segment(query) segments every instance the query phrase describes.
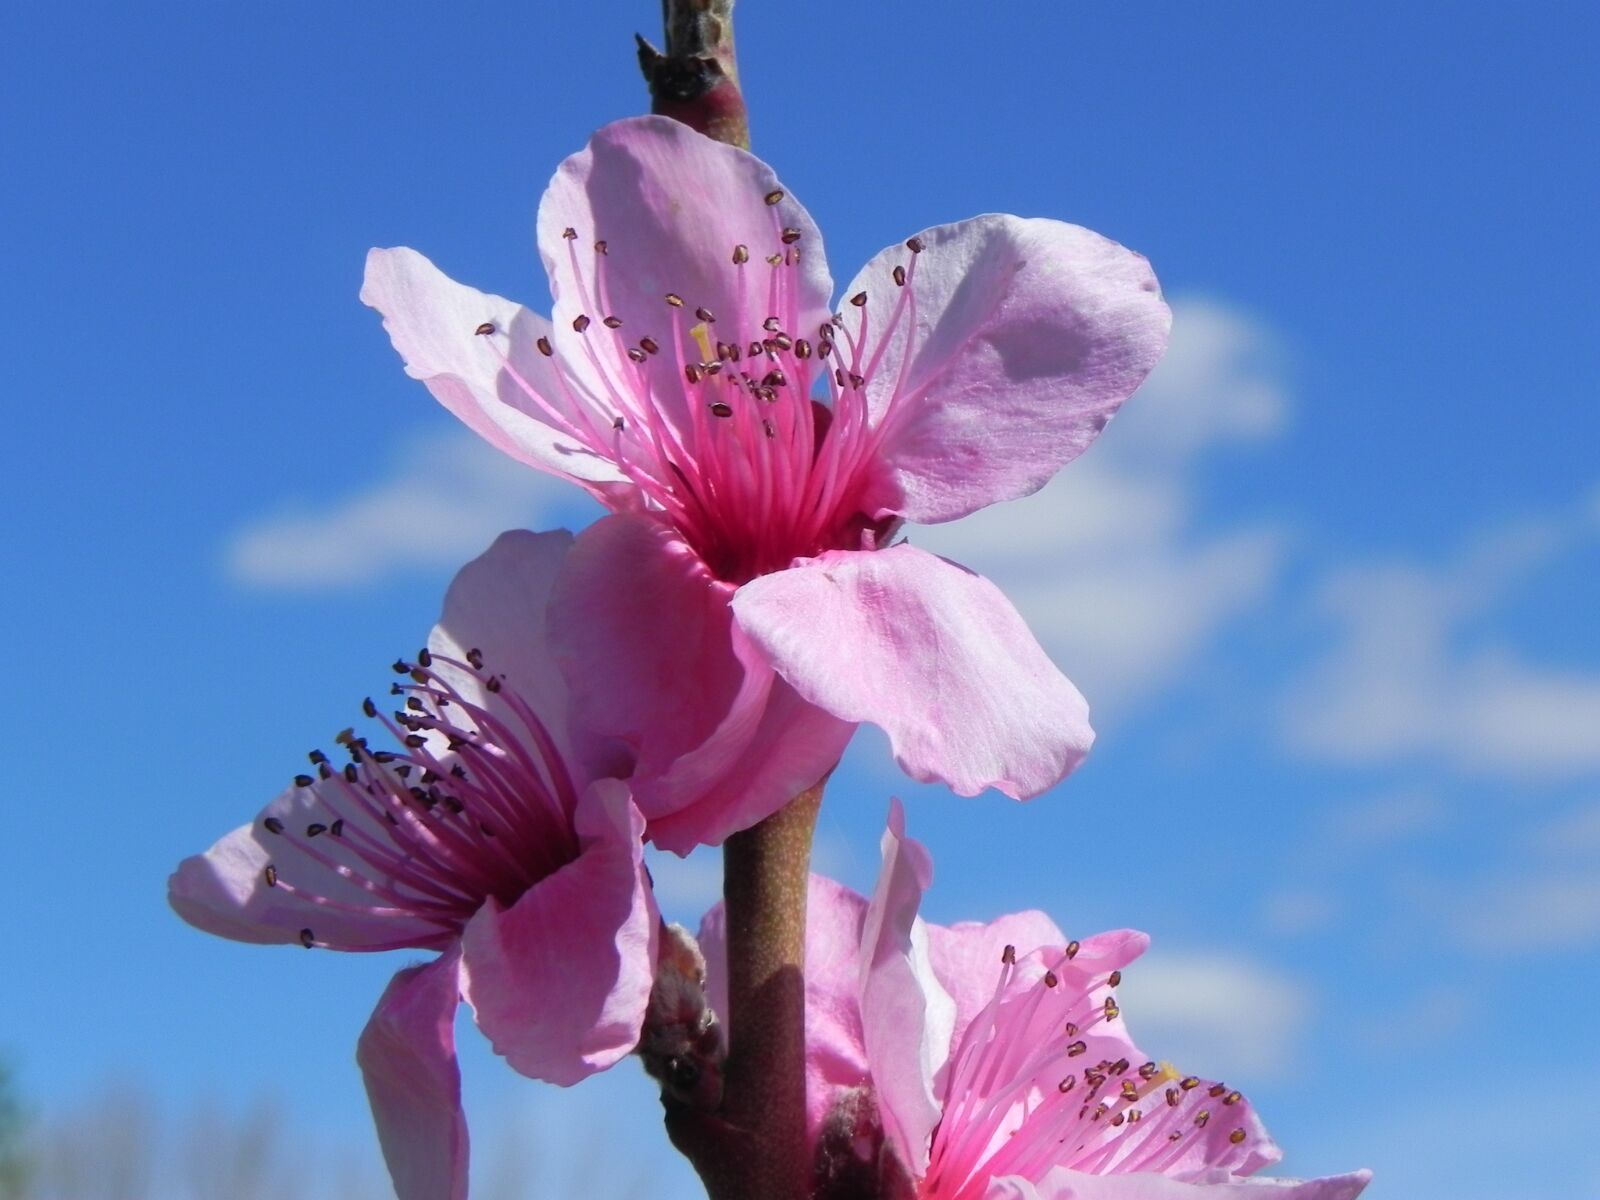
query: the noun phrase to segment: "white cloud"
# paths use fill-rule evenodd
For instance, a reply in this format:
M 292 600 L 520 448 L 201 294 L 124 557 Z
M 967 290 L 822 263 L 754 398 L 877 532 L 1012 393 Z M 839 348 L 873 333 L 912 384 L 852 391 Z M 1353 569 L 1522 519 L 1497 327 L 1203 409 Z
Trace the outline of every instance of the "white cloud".
M 249 586 L 278 589 L 313 589 L 357 586 L 403 571 L 454 568 L 482 551 L 498 533 L 510 528 L 548 525 L 547 511 L 564 494 L 576 494 L 569 486 L 506 457 L 465 431 L 452 430 L 404 441 L 388 473 L 365 488 L 323 505 L 299 505 L 239 529 L 226 548 L 226 567 L 233 580 Z
M 1494 612 L 1523 577 L 1594 536 L 1599 521 L 1586 511 L 1506 526 L 1479 537 L 1454 561 L 1436 569 L 1401 561 L 1335 571 L 1323 584 L 1314 602 L 1318 613 L 1338 630 L 1327 652 L 1293 682 L 1283 708 L 1282 731 L 1289 747 L 1314 757 L 1355 765 L 1374 765 L 1412 757 L 1437 760 L 1459 771 L 1517 778 L 1573 776 L 1600 769 L 1600 677 L 1558 665 L 1533 663 L 1486 633 L 1474 636 L 1474 624 Z
M 1273 339 L 1258 323 L 1211 301 L 1178 302 L 1169 355 L 1095 446 L 1034 497 L 984 510 L 956 523 L 912 531 L 913 542 L 979 569 L 1007 591 L 1042 642 L 1101 712 L 1130 706 L 1174 677 L 1203 650 L 1222 627 L 1259 603 L 1273 580 L 1285 548 L 1281 532 L 1261 525 L 1208 535 L 1196 532 L 1197 468 L 1221 447 L 1270 438 L 1281 429 L 1287 410 Z
M 1323 892 L 1307 889 L 1289 889 L 1268 894 L 1262 904 L 1262 922 L 1272 932 L 1287 936 L 1301 936 L 1325 929 L 1340 915 L 1339 902 L 1332 896 Z
M 1560 858 L 1589 857 L 1600 859 L 1600 799 L 1572 810 L 1532 831 L 1529 840 L 1532 848 L 1547 855 Z
M 1540 871 L 1503 878 L 1479 886 L 1460 898 L 1454 913 L 1454 930 L 1465 945 L 1498 953 L 1559 950 L 1590 946 L 1600 941 L 1600 880 L 1591 870 Z
M 1175 1062 L 1180 1069 L 1215 1078 L 1265 1079 L 1286 1077 L 1294 1071 L 1302 1037 L 1314 1005 L 1306 985 L 1273 967 L 1239 953 L 1169 953 L 1156 949 L 1126 971 L 1120 994 L 1133 1036 L 1148 1053 Z
M 1407 841 L 1440 828 L 1448 819 L 1449 807 L 1433 792 L 1405 789 L 1384 792 L 1370 798 L 1336 806 L 1329 811 L 1325 821 L 1327 831 L 1341 846 L 1352 849 L 1371 849 Z

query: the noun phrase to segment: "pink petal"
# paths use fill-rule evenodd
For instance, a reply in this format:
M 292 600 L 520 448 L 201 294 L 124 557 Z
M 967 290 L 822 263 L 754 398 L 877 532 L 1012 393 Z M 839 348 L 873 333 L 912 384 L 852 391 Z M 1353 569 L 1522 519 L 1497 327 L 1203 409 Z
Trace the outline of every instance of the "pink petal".
M 468 1133 L 461 1106 L 460 1077 L 454 1042 L 454 1019 L 459 997 L 460 949 L 454 948 L 430 964 L 402 969 L 391 980 L 359 1040 L 357 1052 L 381 1144 L 398 1200 L 465 1200 L 468 1193 Z
M 1371 1172 L 1365 1171 L 1307 1181 L 1267 1178 L 1238 1179 L 1222 1174 L 1188 1183 L 1157 1174 L 1089 1175 L 1057 1167 L 1036 1183 L 1014 1177 L 993 1180 L 985 1194 L 985 1200 L 1230 1200 L 1354 1200 L 1371 1180 Z
M 549 321 L 510 301 L 454 282 L 414 249 L 374 249 L 369 253 L 361 300 L 383 313 L 385 327 L 409 374 L 425 383 L 436 399 L 490 444 L 522 462 L 583 483 L 616 483 L 625 479 L 612 462 L 586 448 L 562 426 L 563 421 L 582 427 L 581 407 L 589 404 L 581 395 L 575 404 L 559 380 L 551 360 L 540 354 L 535 342 L 551 333 Z M 531 398 L 525 382 L 560 414 L 555 418 Z M 487 337 L 474 332 L 486 322 L 496 329 Z
M 959 566 L 905 544 L 874 552 L 832 552 L 745 584 L 732 600 L 738 622 L 803 698 L 849 722 L 871 721 L 886 730 L 901 768 L 919 781 L 942 780 L 964 796 L 992 786 L 1016 798 L 1029 798 L 1056 783 L 1081 761 L 1093 739 L 1084 699 L 1050 662 L 1010 603 L 993 584 Z
M 902 1159 L 918 1177 L 927 1170 L 929 1139 L 941 1116 L 941 1103 L 934 1090 L 934 1078 L 949 1051 L 955 1005 L 935 977 L 929 958 L 927 930 L 917 916 L 921 899 L 932 878 L 932 860 L 924 846 L 905 836 L 903 808 L 893 799 L 882 843 L 883 866 L 862 930 L 860 1001 L 865 1044 L 884 1132 Z
M 326 807 L 325 790 L 337 800 L 337 783 L 319 779 L 308 787 L 291 786 L 264 808 L 255 821 L 223 837 L 204 854 L 187 857 L 168 880 L 168 901 L 180 917 L 204 931 L 235 940 L 263 944 L 300 944 L 307 929 L 319 945 L 346 951 L 400 946 L 443 948 L 454 940 L 456 927 L 392 908 L 386 898 L 374 894 L 335 869 L 343 865 L 363 879 L 373 870 L 352 853 L 352 839 L 331 836 L 303 837 L 309 826 L 331 827 L 336 817 L 344 817 L 352 835 L 363 832 L 386 844 L 389 835 L 364 811 L 342 802 L 335 813 Z M 270 884 L 268 867 L 284 886 Z M 279 822 L 285 832 L 272 832 Z
M 1068 939 L 1045 913 L 1034 910 L 1003 916 L 990 923 L 964 922 L 949 926 L 928 925 L 930 959 L 937 979 L 956 1004 L 952 1043 L 957 1043 L 973 1018 L 987 1005 L 993 996 L 1005 946 L 1012 945 L 1021 955 L 1041 946 L 1064 946 Z
M 803 206 L 786 194 L 772 206 L 764 198 L 784 190 L 769 166 L 745 151 L 714 141 L 669 118 L 650 116 L 620 120 L 596 132 L 587 147 L 561 164 L 540 203 L 537 236 L 555 300 L 555 336 L 565 362 L 604 385 L 597 361 L 613 381 L 636 378 L 617 339 L 576 333 L 572 322 L 587 315 L 596 326 L 607 315 L 621 319 L 620 335 L 630 345 L 649 335 L 664 348 L 673 345 L 673 312 L 663 299 L 669 292 L 683 298 L 681 331 L 696 323 L 691 314 L 703 306 L 716 317 L 716 331 L 735 340 L 761 337 L 761 322 L 775 311 L 769 304 L 770 255 L 784 253 L 783 229 L 799 230 L 800 264 L 779 269 L 787 287 L 793 289 L 801 328 L 810 332 L 827 318 L 832 286 L 819 233 Z M 644 368 L 673 378 L 670 392 L 658 386 L 657 395 L 682 395 L 671 353 L 664 351 Z M 731 259 L 735 246 L 746 245 L 750 261 L 740 269 Z M 742 301 L 738 281 L 741 270 L 747 279 Z M 603 269 L 603 299 L 594 274 Z M 605 254 L 594 251 L 597 240 L 605 242 Z
M 806 976 L 806 1053 L 808 1132 L 814 1138 L 840 1091 L 862 1084 L 868 1073 L 860 1011 L 860 937 L 868 905 L 867 899 L 836 882 L 814 873 L 809 879 L 805 968 Z M 699 931 L 698 940 L 707 963 L 707 990 L 712 1006 L 726 1024 L 728 1017 L 725 909 L 720 902 L 706 914 Z
M 916 325 L 902 319 L 869 379 L 869 393 L 886 428 L 881 454 L 888 476 L 878 504 L 918 522 L 948 521 L 993 503 L 1030 494 L 1087 447 L 1157 362 L 1166 346 L 1171 316 L 1145 259 L 1087 229 L 1051 220 L 989 215 L 924 231 L 910 286 L 916 305 Z M 868 337 L 888 328 L 904 292 L 890 276 L 912 256 L 899 244 L 877 254 L 844 292 L 867 294 Z
M 727 600 L 731 588 L 712 579 L 694 553 L 665 524 L 645 516 L 615 515 L 599 521 L 579 535 L 553 596 L 551 617 L 556 653 L 571 688 L 576 715 L 587 727 L 627 742 L 637 759 L 631 782 L 635 800 L 650 822 L 650 839 L 682 854 L 700 842 L 714 843 L 772 813 L 834 766 L 852 728 L 798 701 L 733 623 Z
M 578 858 L 532 887 L 508 909 L 491 900 L 468 924 L 462 935 L 464 992 L 492 1046 L 520 1073 L 566 1086 L 614 1064 L 637 1044 L 653 979 L 659 918 L 642 859 L 643 821 L 621 781 L 607 780 L 593 784 L 580 803 L 576 825 L 583 847 Z

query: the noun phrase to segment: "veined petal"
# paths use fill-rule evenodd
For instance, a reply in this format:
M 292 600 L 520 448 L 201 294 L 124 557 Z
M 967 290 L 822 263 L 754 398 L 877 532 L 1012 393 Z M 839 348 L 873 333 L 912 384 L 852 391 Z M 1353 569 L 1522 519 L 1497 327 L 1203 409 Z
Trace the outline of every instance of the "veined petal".
M 169 879 L 168 901 L 181 918 L 207 932 L 235 940 L 263 944 L 315 944 L 341 950 L 385 949 L 400 946 L 441 949 L 455 940 L 457 916 L 436 898 L 400 889 L 360 857 L 361 841 L 385 843 L 389 837 L 368 809 L 343 802 L 341 777 L 336 774 L 284 790 L 253 822 L 228 833 L 203 854 L 187 857 Z M 350 828 L 335 836 L 332 829 L 341 816 Z
M 745 584 L 734 597 L 733 608 L 740 625 L 769 657 L 776 670 L 805 699 L 849 722 L 871 721 L 887 731 L 898 763 L 916 780 L 942 780 L 964 796 L 992 786 L 1016 798 L 1029 798 L 1057 782 L 1080 762 L 1093 739 L 1082 696 L 1051 663 L 1011 604 L 992 583 L 954 564 L 905 544 L 874 552 L 831 552 Z
M 601 390 L 607 375 L 617 386 L 636 377 L 615 339 L 585 338 L 572 324 L 585 315 L 596 325 L 608 316 L 621 321 L 619 332 L 633 345 L 647 335 L 665 348 L 673 344 L 674 315 L 681 318 L 679 342 L 703 307 L 716 318 L 715 336 L 742 340 L 761 337 L 762 322 L 772 315 L 795 316 L 796 328 L 813 330 L 828 317 L 831 283 L 819 233 L 805 209 L 788 194 L 769 166 L 748 152 L 717 142 L 668 117 L 646 116 L 618 121 L 599 130 L 584 149 L 561 163 L 540 204 L 537 226 L 540 251 L 551 281 L 556 342 L 573 370 L 589 370 Z M 658 389 L 660 397 L 679 395 L 671 353 L 664 353 L 642 369 L 674 384 Z M 799 263 L 772 268 L 766 258 L 799 249 Z M 669 293 L 682 298 L 685 308 L 675 313 L 664 300 Z M 749 262 L 735 265 L 734 250 L 744 245 Z M 774 285 L 781 305 L 772 306 Z
M 921 1175 L 928 1166 L 928 1141 L 941 1116 L 941 1104 L 934 1090 L 934 1078 L 948 1055 L 955 1005 L 936 979 L 928 956 L 928 933 L 918 914 L 921 898 L 932 879 L 932 863 L 925 846 L 905 836 L 903 808 L 893 799 L 882 843 L 883 867 L 863 926 L 860 989 L 864 1042 L 885 1134 L 914 1174 Z
M 576 820 L 582 848 L 577 859 L 532 886 L 508 909 L 490 900 L 468 924 L 462 935 L 464 993 L 493 1049 L 524 1075 L 567 1086 L 617 1062 L 637 1045 L 654 975 L 659 916 L 642 861 L 643 820 L 620 780 L 593 783 L 580 804 Z
M 869 332 L 892 330 L 866 383 L 877 421 L 883 425 L 879 456 L 885 474 L 874 497 L 876 507 L 922 523 L 951 520 L 995 502 L 1030 494 L 1087 447 L 1153 367 L 1165 349 L 1171 316 L 1145 259 L 1090 230 L 1053 220 L 988 215 L 923 231 L 909 286 L 896 286 L 895 273 L 910 257 L 900 244 L 878 253 L 847 288 L 845 295 L 867 294 L 863 315 Z M 911 292 L 916 313 L 894 314 Z
M 1031 910 L 1001 917 L 990 923 L 964 922 L 950 926 L 928 925 L 930 959 L 937 979 L 956 1004 L 952 1041 L 958 1043 L 967 1026 L 993 998 L 995 973 L 1006 947 L 1064 946 L 1068 939 L 1045 913 Z
M 359 1040 L 357 1054 L 381 1144 L 398 1200 L 466 1200 L 468 1189 L 468 1132 L 461 1106 L 460 1077 L 454 1042 L 454 1018 L 459 998 L 460 949 L 455 947 L 430 964 L 402 969 L 392 978 Z
M 1306 1181 L 1274 1178 L 1237 1178 L 1221 1172 L 1209 1178 L 1183 1181 L 1157 1174 L 1093 1175 L 1056 1167 L 1035 1183 L 1018 1177 L 997 1178 L 989 1186 L 984 1200 L 1354 1200 L 1370 1182 L 1371 1172 L 1363 1171 Z
M 537 351 L 537 341 L 551 334 L 550 322 L 513 302 L 452 281 L 424 256 L 406 247 L 370 251 L 360 299 L 383 314 L 385 327 L 410 376 L 423 381 L 435 398 L 490 444 L 520 461 L 586 485 L 620 483 L 625 478 L 612 461 L 589 448 L 562 425 L 585 429 L 585 421 L 602 420 L 581 411 L 591 402 L 562 383 L 551 360 Z M 555 411 L 548 411 L 530 396 L 530 389 Z M 481 336 L 475 331 L 488 324 L 493 330 Z

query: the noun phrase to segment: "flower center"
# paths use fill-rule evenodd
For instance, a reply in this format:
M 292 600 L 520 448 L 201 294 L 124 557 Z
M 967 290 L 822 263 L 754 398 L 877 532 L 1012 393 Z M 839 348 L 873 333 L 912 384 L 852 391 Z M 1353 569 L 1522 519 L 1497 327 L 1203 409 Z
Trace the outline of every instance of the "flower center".
M 773 252 L 757 260 L 746 245 L 734 245 L 717 271 L 733 273 L 724 294 L 736 297 L 736 314 L 724 320 L 691 296 L 665 293 L 662 329 L 633 331 L 609 311 L 608 241 L 595 240 L 592 255 L 580 254 L 577 230 L 565 230 L 572 279 L 576 279 L 583 311 L 571 323 L 583 361 L 577 368 L 544 337 L 536 345 L 552 363 L 559 395 L 546 395 L 515 370 L 493 324 L 478 327 L 540 414 L 589 450 L 616 463 L 652 507 L 665 515 L 718 579 L 738 584 L 831 549 L 868 549 L 887 542 L 898 522 L 889 514 L 865 512 L 864 486 L 899 388 L 869 387 L 897 330 L 916 328 L 915 269 L 922 242 L 910 238 L 906 263 L 893 269 L 898 296 L 884 330 L 870 328 L 866 292 L 850 298 L 853 321 L 838 313 L 815 330 L 805 329 L 797 277 L 802 231 L 781 227 L 773 207 Z M 766 199 L 774 207 L 783 195 L 774 191 Z
M 1056 1165 L 1092 1174 L 1161 1172 L 1189 1153 L 1197 1137 L 1213 1142 L 1208 1155 L 1217 1166 L 1242 1156 L 1247 1108 L 1238 1092 L 1180 1073 L 1168 1064 L 1146 1061 L 1136 1067 L 1124 1052 L 1132 1046 L 1115 1025 L 1121 1014 L 1112 990 L 1121 982 L 1121 972 L 1098 973 L 1074 963 L 1081 946 L 1073 941 L 1046 967 L 1044 952 L 1029 957 L 1027 968 L 1042 971 L 1030 987 L 1021 978 L 1014 947 L 1006 946 L 995 996 L 965 1031 L 947 1067 L 942 1121 L 933 1135 L 929 1169 L 917 1193 L 928 1200 L 971 1200 L 984 1196 L 989 1180 L 1014 1174 L 1034 1180 Z
M 351 759 L 339 770 L 320 749 L 309 755 L 315 773 L 296 776 L 296 786 L 313 790 L 315 802 L 303 827 L 269 815 L 262 823 L 269 834 L 292 842 L 301 861 L 308 858 L 364 893 L 364 903 L 317 893 L 313 882 L 293 878 L 274 864 L 264 868 L 265 882 L 316 908 L 419 921 L 438 928 L 437 936 L 411 937 L 362 949 L 445 946 L 490 896 L 508 906 L 533 885 L 578 855 L 572 820 L 577 790 L 543 722 L 501 676 L 486 672 L 480 652 L 471 650 L 465 662 L 423 650 L 415 663 L 396 661 L 395 670 L 406 679 L 390 689 L 404 703 L 386 715 L 368 698 L 363 710 L 392 734 L 400 749 L 369 749 L 368 740 L 347 729 L 336 739 Z M 492 708 L 467 698 L 450 679 L 472 678 L 500 703 Z M 309 948 L 320 943 L 312 926 L 299 939 Z

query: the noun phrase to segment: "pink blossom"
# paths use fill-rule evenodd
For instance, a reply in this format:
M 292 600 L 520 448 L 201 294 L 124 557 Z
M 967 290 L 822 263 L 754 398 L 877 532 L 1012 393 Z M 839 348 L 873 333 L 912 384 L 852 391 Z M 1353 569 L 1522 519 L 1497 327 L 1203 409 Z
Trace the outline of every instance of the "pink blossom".
M 452 1027 L 459 999 L 465 997 L 495 1049 L 523 1074 L 566 1085 L 617 1062 L 638 1040 L 652 981 L 659 918 L 642 861 L 643 820 L 622 781 L 600 777 L 584 731 L 567 726 L 565 693 L 542 633 L 550 586 L 572 540 L 564 533 L 507 533 L 456 576 L 426 650 L 413 662 L 399 662 L 392 719 L 369 700 L 365 709 L 398 741 L 395 750 L 373 749 L 350 730 L 338 738 L 350 761 L 341 768 L 313 751 L 310 768 L 248 824 L 181 864 L 169 883 L 169 902 L 182 917 L 203 930 L 238 940 L 353 951 L 438 950 L 438 958 L 395 974 L 360 1039 L 358 1053 L 383 1148 L 400 1200 L 462 1200 L 466 1195 L 468 1147 Z
M 1239 1091 L 1149 1058 L 1130 1040 L 1115 993 L 1123 971 L 1148 945 L 1146 935 L 1125 929 L 1071 942 L 1043 912 L 1023 912 L 986 924 L 931 925 L 916 915 L 933 868 L 926 848 L 904 834 L 903 815 L 896 801 L 883 840 L 884 865 L 871 902 L 822 876 L 811 877 L 806 967 L 808 1120 L 819 1166 L 818 1199 L 847 1195 L 948 1200 L 1182 1200 L 1244 1195 L 1299 1200 L 1351 1200 L 1366 1186 L 1367 1172 L 1305 1182 L 1249 1177 L 1282 1156 Z M 721 906 L 709 913 L 701 932 L 714 1006 L 724 1003 L 726 971 Z
M 481 436 L 520 461 L 575 481 L 614 511 L 581 535 L 554 605 L 582 619 L 583 638 L 564 651 L 577 705 L 589 722 L 634 748 L 634 793 L 657 843 L 682 852 L 757 821 L 830 768 L 857 722 L 880 724 L 906 772 L 970 795 L 989 787 L 1024 798 L 1053 785 L 1079 762 L 1092 740 L 1086 706 L 996 587 L 961 567 L 894 539 L 903 522 L 942 522 L 1034 491 L 1090 444 L 1164 351 L 1170 316 L 1144 259 L 1090 231 L 1056 221 L 991 215 L 928 229 L 870 259 L 831 311 L 832 283 L 816 225 L 763 161 L 660 117 L 609 125 L 558 169 L 538 211 L 538 240 L 554 298 L 554 321 L 451 281 L 412 249 L 372 251 L 362 297 L 380 311 L 409 372 Z

